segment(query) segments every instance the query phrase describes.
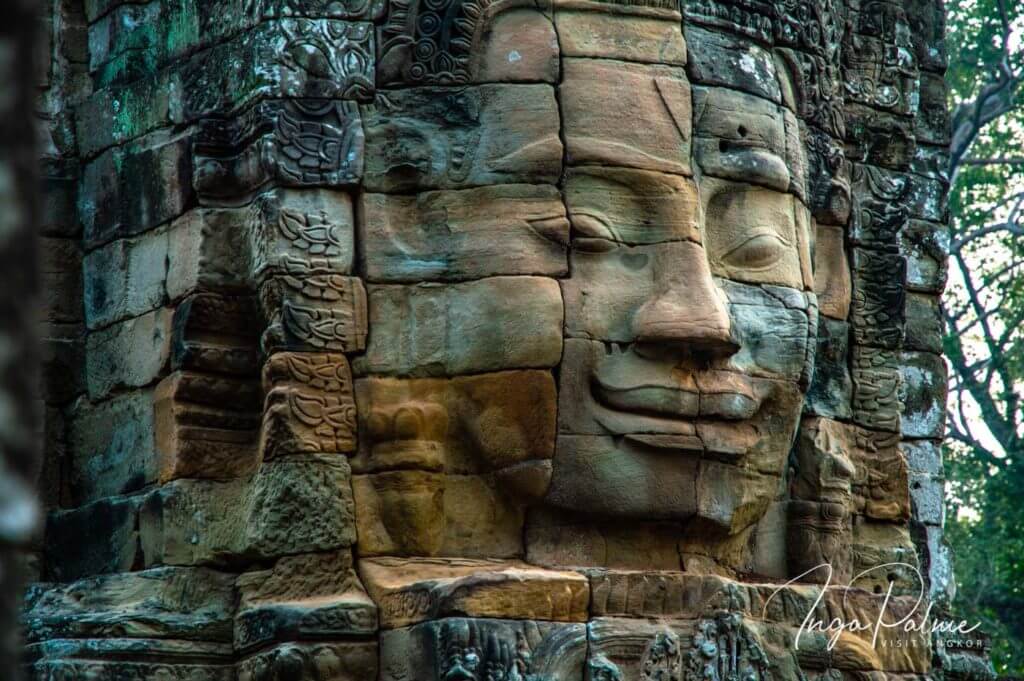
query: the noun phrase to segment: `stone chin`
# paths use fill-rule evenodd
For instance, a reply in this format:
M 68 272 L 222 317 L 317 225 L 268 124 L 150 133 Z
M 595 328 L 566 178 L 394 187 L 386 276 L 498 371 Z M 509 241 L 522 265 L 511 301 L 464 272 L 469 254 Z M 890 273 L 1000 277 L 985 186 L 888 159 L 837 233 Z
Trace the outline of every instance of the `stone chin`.
M 752 286 L 719 279 L 714 284 L 727 302 L 731 343 L 716 356 L 703 355 L 704 348 L 636 342 L 615 342 L 578 338 L 566 339 L 559 379 L 559 430 L 547 503 L 561 509 L 594 516 L 648 520 L 698 521 L 702 532 L 734 536 L 757 522 L 779 493 L 781 480 L 799 421 L 815 323 L 812 296 L 793 289 Z

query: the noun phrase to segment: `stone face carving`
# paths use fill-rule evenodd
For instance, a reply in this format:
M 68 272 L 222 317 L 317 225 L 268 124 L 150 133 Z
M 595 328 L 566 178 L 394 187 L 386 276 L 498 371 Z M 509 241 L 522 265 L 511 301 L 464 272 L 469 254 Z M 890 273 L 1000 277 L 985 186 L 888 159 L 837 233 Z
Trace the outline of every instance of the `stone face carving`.
M 877 0 L 178 0 L 146 3 L 99 0 L 84 3 L 89 54 L 70 60 L 95 87 L 74 110 L 81 175 L 58 184 L 79 189 L 73 214 L 53 240 L 57 306 L 46 318 L 85 338 L 65 362 L 82 380 L 47 378 L 53 510 L 48 525 L 42 579 L 27 602 L 28 664 L 35 679 L 187 679 L 197 681 L 766 681 L 773 679 L 920 678 L 933 671 L 928 643 L 886 630 L 882 646 L 849 632 L 830 650 L 818 634 L 794 641 L 808 610 L 874 622 L 879 595 L 895 582 L 894 613 L 910 609 L 914 565 L 926 566 L 934 590 L 943 588 L 939 464 L 945 377 L 935 313 L 945 274 L 941 58 L 936 3 Z M 839 583 L 876 564 L 906 564 L 859 578 L 844 600 L 813 567 L 829 562 Z M 64 272 L 81 260 L 85 280 Z

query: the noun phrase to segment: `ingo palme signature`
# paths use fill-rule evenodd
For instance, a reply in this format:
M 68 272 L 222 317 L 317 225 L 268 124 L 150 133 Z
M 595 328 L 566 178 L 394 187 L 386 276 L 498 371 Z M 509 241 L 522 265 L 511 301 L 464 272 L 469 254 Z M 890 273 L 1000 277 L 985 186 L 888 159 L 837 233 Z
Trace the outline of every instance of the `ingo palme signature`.
M 853 633 L 872 631 L 872 647 L 876 646 L 880 632 L 887 629 L 893 629 L 908 633 L 941 634 L 949 636 L 957 636 L 969 634 L 980 627 L 980 623 L 970 626 L 963 620 L 958 622 L 932 619 L 933 602 L 928 601 L 922 612 L 918 613 L 924 601 L 924 580 L 916 567 L 905 563 L 894 562 L 876 566 L 860 573 L 850 580 L 851 584 L 877 570 L 886 570 L 890 568 L 904 568 L 916 573 L 920 589 L 914 607 L 902 617 L 896 620 L 887 620 L 886 615 L 895 582 L 890 581 L 876 618 L 870 622 L 854 618 L 847 621 L 837 616 L 828 621 L 816 618 L 815 614 L 831 583 L 833 572 L 832 566 L 826 563 L 811 568 L 777 588 L 765 603 L 762 614 L 764 619 L 769 604 L 778 592 L 798 582 L 807 575 L 821 569 L 827 570 L 827 578 L 809 611 L 803 620 L 796 636 L 794 647 L 799 651 L 802 634 L 818 632 L 828 635 L 827 649 L 832 651 L 844 630 Z M 842 601 L 845 607 L 850 587 L 846 585 Z

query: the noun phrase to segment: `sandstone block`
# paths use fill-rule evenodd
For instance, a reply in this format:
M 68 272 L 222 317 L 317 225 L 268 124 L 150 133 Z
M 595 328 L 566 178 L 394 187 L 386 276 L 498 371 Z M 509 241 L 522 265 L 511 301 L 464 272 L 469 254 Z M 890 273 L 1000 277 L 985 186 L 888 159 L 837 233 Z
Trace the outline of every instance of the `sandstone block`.
M 703 520 L 716 526 L 730 536 L 734 536 L 753 527 L 764 514 L 772 501 L 779 496 L 781 485 L 780 476 L 760 473 L 750 467 L 742 467 L 711 460 L 702 460 L 699 465 L 699 476 L 696 480 L 696 514 Z M 727 561 L 731 556 L 722 556 Z
M 906 291 L 904 287 L 906 264 L 902 256 L 854 247 L 852 255 L 852 271 L 853 293 L 850 314 L 854 341 L 861 344 L 891 349 L 898 347 L 904 337 Z
M 923 177 L 919 175 L 909 175 L 909 191 L 906 197 L 908 210 L 910 217 L 926 221 L 942 223 L 948 219 L 948 181 Z
M 814 266 L 814 288 L 817 298 L 821 315 L 844 322 L 848 317 L 851 301 L 852 289 L 851 276 L 844 243 L 845 234 L 843 228 L 826 225 L 818 225 L 816 231 Z
M 920 83 L 921 108 L 915 126 L 915 134 L 919 142 L 947 146 L 950 142 L 950 122 L 946 104 L 948 88 L 940 74 L 922 73 Z
M 553 567 L 571 565 L 584 565 L 639 570 L 681 570 L 683 566 L 679 550 L 679 540 L 682 533 L 682 524 L 678 522 L 631 520 L 627 523 L 614 519 L 600 520 L 586 514 L 574 515 L 563 510 L 540 507 L 531 510 L 527 520 L 525 537 L 527 561 L 532 564 Z
M 506 9 L 493 18 L 488 32 L 479 47 L 482 51 L 476 66 L 475 82 L 557 82 L 560 68 L 559 55 L 559 40 L 544 3 L 538 3 L 537 8 L 526 6 Z
M 394 282 L 443 281 L 481 278 L 496 275 L 536 274 L 559 276 L 567 274 L 566 249 L 569 236 L 569 224 L 565 217 L 565 208 L 556 187 L 542 185 L 501 185 L 456 191 L 436 191 L 410 196 L 367 194 L 363 195 L 360 243 L 362 269 L 370 281 Z
M 906 196 L 909 189 L 909 177 L 874 165 L 851 162 L 851 193 L 859 198 L 859 210 L 853 210 L 850 214 L 849 239 L 851 244 L 889 253 L 894 250 L 907 219 Z
M 814 286 L 810 258 L 811 229 L 807 210 L 795 196 L 745 183 L 706 177 L 700 182 L 705 215 L 705 246 L 712 273 L 736 282 L 775 285 L 800 291 Z
M 251 222 L 252 263 L 251 275 L 256 282 L 277 274 L 303 276 L 318 274 L 351 274 L 355 249 L 355 223 L 351 197 L 344 193 L 323 189 L 279 189 L 260 196 L 256 209 L 257 218 Z
M 139 316 L 160 307 L 164 302 L 168 257 L 168 236 L 165 230 L 155 230 L 137 238 L 116 240 L 85 255 L 83 264 L 85 312 L 85 321 L 90 330 L 104 327 L 126 318 Z
M 69 160 L 53 167 L 44 167 L 41 180 L 41 194 L 44 198 L 39 207 L 40 212 L 39 219 L 40 234 L 55 238 L 72 238 L 80 235 L 81 229 L 77 208 L 78 177 L 80 172 L 77 160 Z
M 562 435 L 558 438 L 551 485 L 546 501 L 555 506 L 575 511 L 620 517 L 632 517 L 656 519 L 686 519 L 697 513 L 697 497 L 698 457 L 679 454 L 671 457 L 636 446 L 629 451 L 615 446 L 610 437 Z
M 191 141 L 186 137 L 171 137 L 158 133 L 138 142 L 106 151 L 85 165 L 79 197 L 79 213 L 82 217 L 85 248 L 90 249 L 118 238 L 135 235 L 180 216 L 196 204 L 191 184 L 192 168 Z
M 98 679 L 135 678 L 157 678 L 161 675 L 198 681 L 232 681 L 236 678 L 233 665 L 233 653 L 229 643 L 201 641 L 145 638 L 102 638 L 98 639 L 60 639 L 32 645 L 26 652 L 26 665 L 34 679 L 46 679 L 61 675 L 71 678 L 87 678 L 91 676 Z
M 522 670 L 539 678 L 565 680 L 582 678 L 586 651 L 586 625 L 578 624 L 492 619 L 447 618 L 383 632 L 380 640 L 382 681 L 433 681 L 475 667 L 492 670 L 496 676 L 508 678 Z
M 942 528 L 937 526 L 925 526 L 925 539 L 921 553 L 927 557 L 929 588 L 929 597 L 943 603 L 949 603 L 955 597 L 956 585 L 953 572 L 952 552 L 944 537 Z
M 390 14 L 380 30 L 377 76 L 381 85 L 440 85 L 496 82 L 556 82 L 559 70 L 559 44 L 550 17 L 550 2 L 531 5 L 508 6 L 486 17 L 487 30 L 474 30 L 476 17 L 472 10 L 435 7 L 424 8 L 425 15 L 397 13 Z M 450 12 L 459 18 L 452 35 L 459 36 L 453 40 L 440 35 L 433 11 Z M 413 18 L 418 16 L 430 16 L 427 20 Z
M 577 572 L 545 570 L 521 562 L 478 559 L 375 558 L 360 560 L 359 569 L 370 594 L 381 609 L 381 626 L 387 630 L 454 615 L 553 621 L 586 621 L 590 588 L 586 578 Z
M 573 252 L 572 257 L 573 278 L 561 281 L 565 300 L 567 336 L 623 343 L 634 342 L 637 333 L 634 327 L 636 314 L 646 302 L 658 295 L 666 277 L 671 277 L 672 268 L 678 268 L 680 260 L 704 257 L 700 247 L 685 242 L 651 246 L 611 248 L 604 252 Z M 709 293 L 725 299 L 732 319 L 732 331 L 738 338 L 740 349 L 728 362 L 739 371 L 757 376 L 799 380 L 807 362 L 809 326 L 804 295 L 795 291 L 794 306 L 788 306 L 777 297 L 759 288 L 720 280 L 718 289 Z M 682 297 L 689 293 L 681 281 L 672 294 Z
M 565 183 L 565 198 L 577 248 L 584 249 L 591 239 L 604 239 L 621 244 L 649 244 L 670 241 L 690 241 L 701 244 L 697 187 L 693 179 L 671 174 L 633 169 L 597 166 L 581 166 L 569 169 Z
M 941 476 L 943 472 L 942 448 L 940 443 L 930 440 L 905 440 L 900 443 L 899 448 L 907 462 L 909 470 L 912 474 L 922 474 L 934 476 Z
M 172 314 L 168 308 L 162 308 L 138 317 L 123 321 L 105 329 L 89 334 L 86 339 L 86 380 L 90 399 L 100 400 L 114 391 L 123 388 L 140 388 L 152 383 L 166 371 L 170 355 Z
M 444 509 L 445 479 L 443 474 L 406 470 L 366 475 L 353 475 L 352 486 L 355 501 L 359 556 L 394 555 L 439 555 L 444 541 L 445 522 Z
M 258 342 L 260 317 L 253 295 L 224 295 L 217 293 L 205 292 L 191 295 L 180 302 L 174 311 L 171 362 L 173 370 L 183 369 L 209 373 L 225 374 L 236 377 L 255 378 L 259 370 Z
M 945 358 L 931 353 L 906 351 L 901 354 L 901 380 L 900 400 L 902 404 L 902 432 L 904 437 L 941 439 L 945 433 L 946 404 L 948 373 Z
M 357 103 L 349 100 L 285 99 L 259 103 L 231 118 L 208 118 L 200 121 L 195 137 L 192 184 L 201 202 L 207 206 L 244 206 L 261 192 L 271 187 L 350 187 L 360 182 L 364 167 L 364 133 Z
M 234 641 L 237 649 L 246 650 L 273 641 L 319 639 L 361 636 L 371 636 L 377 631 L 377 607 L 364 590 L 352 566 L 352 558 L 349 549 L 334 552 L 282 557 L 270 569 L 242 574 L 236 582 L 241 599 L 235 621 Z
M 795 428 L 801 397 L 796 383 L 752 377 L 737 383 L 731 374 L 711 372 L 674 373 L 671 363 L 649 362 L 630 354 L 606 353 L 603 344 L 567 338 L 564 360 L 560 370 L 559 411 L 559 433 L 568 435 L 623 436 L 626 449 L 661 447 L 677 456 L 708 456 L 731 462 L 743 460 L 760 472 L 775 476 L 780 475 Z M 725 413 L 739 414 L 740 405 L 744 405 L 739 423 L 724 425 L 713 415 Z M 618 400 L 614 387 L 624 394 L 645 396 L 639 404 L 647 409 Z M 649 393 L 637 393 L 637 385 L 652 389 Z M 723 394 L 733 395 L 730 401 L 715 399 Z
M 278 350 L 358 352 L 366 347 L 367 325 L 367 308 L 366 293 L 361 279 L 333 274 L 318 274 L 301 277 L 289 275 L 273 277 L 260 287 L 260 302 L 265 318 L 270 321 L 261 341 L 263 352 L 268 353 Z
M 537 277 L 496 277 L 455 285 L 369 286 L 369 311 L 371 331 L 365 355 L 355 360 L 356 373 L 363 374 L 451 375 L 519 368 L 547 368 L 559 363 L 561 352 L 562 300 L 555 280 Z
M 854 421 L 859 425 L 869 428 L 891 432 L 899 432 L 902 407 L 901 400 L 901 384 L 902 380 L 898 354 L 894 351 L 856 345 L 852 349 L 851 375 L 854 387 L 852 403 Z
M 613 165 L 689 175 L 692 109 L 689 84 L 683 68 L 658 65 L 645 65 L 580 58 L 563 59 L 564 74 L 559 94 L 564 123 L 568 160 L 571 165 Z M 643 119 L 646 125 L 639 127 L 634 123 Z
M 75 118 L 77 138 L 81 140 L 80 152 L 86 157 L 91 157 L 117 146 L 129 143 L 146 134 L 170 125 L 173 121 L 175 109 L 180 106 L 180 96 L 175 92 L 180 80 L 167 72 L 150 75 L 125 85 L 99 89 L 81 102 L 80 109 L 81 114 Z
M 596 618 L 660 618 L 693 619 L 711 614 L 715 611 L 740 608 L 745 612 L 761 614 L 758 604 L 750 606 L 755 600 L 747 588 L 727 578 L 713 575 L 701 575 L 678 571 L 625 570 L 621 569 L 595 569 L 587 571 L 592 593 L 591 604 L 592 616 Z M 770 619 L 774 613 L 769 608 L 766 613 Z M 781 591 L 780 597 L 790 595 Z
M 689 56 L 688 71 L 695 84 L 723 86 L 740 90 L 776 103 L 781 102 L 781 92 L 775 63 L 771 54 L 762 48 L 744 41 L 740 38 L 723 32 L 713 31 L 694 25 L 686 25 L 684 32 Z
M 104 498 L 73 510 L 52 512 L 46 522 L 46 548 L 49 577 L 52 581 L 69 582 L 88 576 L 129 571 L 138 561 L 139 550 L 138 511 L 141 498 L 117 496 Z M 93 541 L 97 535 L 104 537 L 102 542 Z
M 910 475 L 910 496 L 913 507 L 913 516 L 917 521 L 929 525 L 943 526 L 945 518 L 944 503 L 945 494 L 943 478 L 916 473 Z
M 82 301 L 82 257 L 75 239 L 42 238 L 39 243 L 40 265 L 39 263 L 40 288 L 44 298 L 42 302 L 42 317 L 45 322 L 70 323 L 81 322 L 83 318 Z
M 51 404 L 65 404 L 86 391 L 85 382 L 85 355 L 84 340 L 79 337 L 81 330 L 80 326 L 49 325 L 41 332 L 40 353 L 41 373 L 40 398 Z
M 943 225 L 915 220 L 910 220 L 900 234 L 900 250 L 907 260 L 907 285 L 910 290 L 932 293 L 939 293 L 944 288 L 947 275 L 947 261 L 949 245 L 949 234 Z
M 506 183 L 556 183 L 561 170 L 562 146 L 559 136 L 559 116 L 552 86 L 539 84 L 509 85 L 494 84 L 469 87 L 444 94 L 433 88 L 416 88 L 390 92 L 361 109 L 366 135 L 366 189 L 373 192 L 399 192 L 457 188 Z
M 103 638 L 116 629 L 120 636 L 135 638 L 200 638 L 207 641 L 229 641 L 231 636 L 231 611 L 233 607 L 233 576 L 204 568 L 180 568 L 166 567 L 134 572 L 125 572 L 81 580 L 65 585 L 38 585 L 31 588 L 26 596 L 25 611 L 26 638 L 29 642 L 65 638 Z
M 229 114 L 253 102 L 277 98 L 366 98 L 372 95 L 374 84 L 374 32 L 371 24 L 328 19 L 283 18 L 264 22 L 175 66 L 129 83 L 100 90 L 83 102 L 78 133 L 84 144 L 83 153 L 90 155 L 171 124 L 190 123 L 204 116 Z
M 629 6 L 617 6 L 612 10 L 583 5 L 578 7 L 558 7 L 555 12 L 555 23 L 560 38 L 561 54 L 567 57 L 583 57 L 613 59 L 635 62 L 681 65 L 686 65 L 686 49 L 681 30 L 681 18 L 677 12 L 666 11 L 652 16 L 630 11 Z
M 180 478 L 201 478 L 227 480 L 253 473 L 258 464 L 257 433 L 259 425 L 260 392 L 255 382 L 224 375 L 179 371 L 168 376 L 157 386 L 154 398 L 155 427 L 154 436 L 160 463 L 160 482 Z
M 866 519 L 859 519 L 854 523 L 852 547 L 854 575 L 861 575 L 852 585 L 877 594 L 884 594 L 889 588 L 891 582 L 895 582 L 893 589 L 896 595 L 918 595 L 920 588 L 920 583 L 916 572 L 907 566 L 915 568 L 919 565 L 918 556 L 907 527 L 904 523 L 879 522 Z M 891 565 L 884 567 L 888 563 L 901 563 L 905 565 Z
M 601 618 L 588 623 L 588 642 L 587 665 L 589 673 L 596 678 L 642 678 L 645 673 L 672 675 L 685 673 L 694 676 L 704 672 L 706 665 L 721 672 L 723 677 L 767 678 L 769 659 L 757 630 L 739 615 L 732 613 L 690 621 L 667 623 L 635 619 Z M 717 659 L 718 641 L 730 641 L 730 654 Z
M 847 322 L 820 316 L 818 324 L 813 378 L 805 400 L 804 409 L 806 413 L 833 418 L 846 419 L 851 418 L 852 383 L 849 367 L 849 326 Z
M 201 290 L 242 289 L 247 285 L 250 256 L 247 239 L 248 211 L 241 209 L 194 209 L 174 221 L 168 229 L 166 292 L 168 300 L 174 301 Z
M 263 377 L 265 399 L 260 445 L 261 459 L 268 460 L 284 455 L 299 453 L 345 453 L 354 451 L 356 446 L 356 407 L 353 384 L 348 361 L 344 355 L 312 353 L 275 353 L 264 366 Z
M 522 553 L 523 512 L 520 500 L 512 499 L 496 485 L 492 476 L 460 476 L 409 470 L 353 476 L 359 539 L 358 548 L 360 556 L 395 555 L 430 556 L 447 555 L 474 557 L 511 557 Z
M 146 564 L 191 565 L 218 564 L 242 556 L 264 559 L 292 553 L 331 550 L 352 545 L 355 539 L 354 511 L 351 499 L 348 464 L 338 457 L 296 456 L 265 464 L 252 476 L 228 482 L 197 480 L 176 480 L 165 485 L 148 497 L 140 515 L 139 524 Z
M 383 8 L 382 3 L 369 3 L 361 7 L 337 5 L 329 0 L 304 1 L 297 5 L 287 0 L 264 2 L 255 12 L 227 0 L 201 1 L 190 0 L 176 3 L 122 4 L 92 23 L 89 28 L 90 68 L 98 85 L 104 86 L 118 82 L 126 82 L 151 74 L 171 62 L 246 31 L 265 20 L 295 14 L 309 17 L 354 20 L 377 18 Z M 143 49 L 146 59 L 140 59 L 138 55 Z
M 152 390 L 140 390 L 118 396 L 101 403 L 93 404 L 83 399 L 74 405 L 68 428 L 68 486 L 73 505 L 96 501 L 104 497 L 130 493 L 156 481 L 158 473 L 158 464 L 154 437 L 154 395 Z
M 760 97 L 725 88 L 711 87 L 695 87 L 693 92 L 695 117 L 694 127 L 696 158 L 706 174 L 730 180 L 753 183 L 783 192 L 789 191 L 793 181 L 801 181 L 805 172 L 802 148 L 794 148 L 787 135 L 787 116 L 793 116 L 783 108 Z
M 358 473 L 407 468 L 444 471 L 460 474 L 497 471 L 523 463 L 548 460 L 553 456 L 556 406 L 556 390 L 551 374 L 543 371 L 516 371 L 441 379 L 364 378 L 356 381 L 356 400 L 360 426 L 359 451 L 352 461 L 353 470 Z
M 445 533 L 440 555 L 454 556 L 507 558 L 523 555 L 524 502 L 536 500 L 513 497 L 514 489 L 506 489 L 501 485 L 499 476 L 447 475 L 445 482 L 444 507 Z
M 909 292 L 906 297 L 905 313 L 906 317 L 904 348 L 910 350 L 929 352 L 937 354 L 942 354 L 942 338 L 944 334 L 944 321 L 940 307 L 940 301 L 938 296 Z

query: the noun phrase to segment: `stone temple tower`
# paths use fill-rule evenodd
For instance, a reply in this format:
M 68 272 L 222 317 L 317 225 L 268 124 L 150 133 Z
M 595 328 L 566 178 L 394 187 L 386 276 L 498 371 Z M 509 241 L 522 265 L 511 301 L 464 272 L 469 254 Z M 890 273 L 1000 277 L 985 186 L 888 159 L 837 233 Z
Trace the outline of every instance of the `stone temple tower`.
M 977 652 L 937 647 L 929 634 L 892 628 L 830 636 L 800 629 L 808 616 L 865 622 L 909 616 L 921 594 L 941 613 L 952 585 L 943 527 L 941 461 L 947 369 L 941 356 L 938 297 L 945 283 L 947 134 L 942 0 L 54 0 L 40 102 L 44 123 L 46 329 L 44 498 L 48 520 L 30 561 L 35 573 L 22 618 L 29 678 L 45 681 L 860 681 L 986 678 L 987 661 Z

